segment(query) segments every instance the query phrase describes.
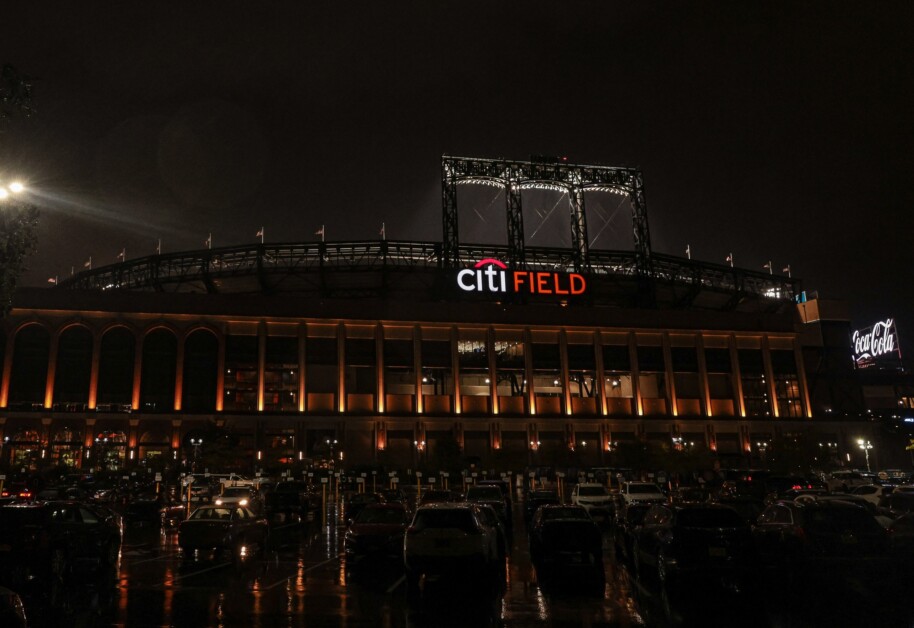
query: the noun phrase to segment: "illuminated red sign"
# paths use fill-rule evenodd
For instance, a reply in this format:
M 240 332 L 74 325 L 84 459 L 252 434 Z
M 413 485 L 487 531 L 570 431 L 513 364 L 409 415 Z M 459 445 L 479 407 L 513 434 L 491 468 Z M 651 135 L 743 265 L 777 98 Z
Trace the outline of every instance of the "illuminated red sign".
M 504 263 L 494 258 L 486 258 L 476 263 L 474 267 L 461 270 L 457 275 L 457 284 L 460 289 L 467 292 L 490 293 L 510 293 L 540 295 L 572 296 L 584 294 L 586 287 L 586 281 L 583 275 L 576 273 L 565 273 L 542 271 L 508 270 Z

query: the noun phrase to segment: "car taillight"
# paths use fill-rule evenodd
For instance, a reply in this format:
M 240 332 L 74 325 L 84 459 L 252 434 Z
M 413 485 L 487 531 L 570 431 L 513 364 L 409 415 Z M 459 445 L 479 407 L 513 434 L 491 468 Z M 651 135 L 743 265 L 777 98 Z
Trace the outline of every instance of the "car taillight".
M 20 498 L 30 498 L 32 495 L 30 491 L 21 491 L 18 496 Z

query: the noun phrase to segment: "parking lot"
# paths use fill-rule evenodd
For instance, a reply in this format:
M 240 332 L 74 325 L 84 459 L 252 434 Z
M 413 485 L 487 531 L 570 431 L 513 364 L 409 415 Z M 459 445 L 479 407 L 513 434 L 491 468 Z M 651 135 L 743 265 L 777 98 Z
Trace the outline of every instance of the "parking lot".
M 551 577 L 533 567 L 530 538 L 537 519 L 524 515 L 528 497 L 517 494 L 513 503 L 513 532 L 509 532 L 504 567 L 493 582 L 482 571 L 456 571 L 424 576 L 417 594 L 410 593 L 401 557 L 354 564 L 343 551 L 348 515 L 344 501 L 327 503 L 325 518 L 319 509 L 301 517 L 271 517 L 268 541 L 263 547 L 242 544 L 226 551 L 181 549 L 176 526 L 125 522 L 122 548 L 116 565 L 84 577 L 70 577 L 51 599 L 45 585 L 21 589 L 30 626 L 408 626 L 733 626 L 785 627 L 802 626 L 911 626 L 914 616 L 906 601 L 907 584 L 912 572 L 902 555 L 880 562 L 831 560 L 804 567 L 764 564 L 753 557 L 749 570 L 735 579 L 731 571 L 717 571 L 715 566 L 657 585 L 658 564 L 631 561 L 632 549 L 620 551 L 622 500 L 617 499 L 607 514 L 595 509 L 602 578 L 591 570 L 572 569 Z M 663 508 L 720 513 L 723 506 L 674 506 L 664 497 Z M 738 554 L 732 542 L 711 544 L 707 552 L 733 557 Z M 639 526 L 635 552 L 647 557 L 648 526 Z M 752 528 L 756 534 L 764 528 L 764 518 Z M 844 539 L 857 549 L 862 541 Z

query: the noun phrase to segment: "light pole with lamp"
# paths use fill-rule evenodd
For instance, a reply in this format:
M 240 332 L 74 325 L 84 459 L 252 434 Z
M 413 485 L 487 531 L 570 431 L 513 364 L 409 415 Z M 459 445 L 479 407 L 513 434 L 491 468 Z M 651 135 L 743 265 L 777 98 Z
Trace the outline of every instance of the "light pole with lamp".
M 330 456 L 329 455 L 331 467 L 335 466 L 334 451 L 335 447 L 338 443 L 337 439 L 328 439 L 324 440 L 328 447 Z
M 865 457 L 867 469 L 867 472 L 871 472 L 870 458 L 869 454 L 869 450 L 874 448 L 869 440 L 859 439 L 857 441 L 858 446 L 865 452 Z
M 191 438 L 190 443 L 194 449 L 194 453 L 192 465 L 192 469 L 195 473 L 197 470 L 197 462 L 199 453 L 199 449 L 203 444 L 203 437 L 199 438 Z

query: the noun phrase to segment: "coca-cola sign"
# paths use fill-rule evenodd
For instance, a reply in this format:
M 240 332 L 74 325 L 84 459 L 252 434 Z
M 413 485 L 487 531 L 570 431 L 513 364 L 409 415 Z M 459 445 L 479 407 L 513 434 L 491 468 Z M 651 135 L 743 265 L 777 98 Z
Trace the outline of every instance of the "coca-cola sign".
M 893 319 L 889 318 L 878 322 L 870 327 L 854 331 L 851 337 L 854 361 L 860 366 L 872 366 L 878 358 L 888 357 L 900 358 L 900 351 L 897 334 Z

